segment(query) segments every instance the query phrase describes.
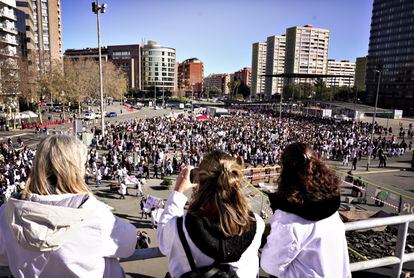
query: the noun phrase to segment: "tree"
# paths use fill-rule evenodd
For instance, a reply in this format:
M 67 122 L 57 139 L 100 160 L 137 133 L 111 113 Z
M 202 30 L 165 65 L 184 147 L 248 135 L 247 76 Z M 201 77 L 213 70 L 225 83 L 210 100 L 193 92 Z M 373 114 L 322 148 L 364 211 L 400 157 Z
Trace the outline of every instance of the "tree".
M 320 78 L 319 78 L 315 80 L 314 84 L 314 88 L 316 95 L 315 94 L 316 99 L 321 100 L 328 100 L 329 98 L 329 91 L 326 85 L 325 81 L 324 81 Z

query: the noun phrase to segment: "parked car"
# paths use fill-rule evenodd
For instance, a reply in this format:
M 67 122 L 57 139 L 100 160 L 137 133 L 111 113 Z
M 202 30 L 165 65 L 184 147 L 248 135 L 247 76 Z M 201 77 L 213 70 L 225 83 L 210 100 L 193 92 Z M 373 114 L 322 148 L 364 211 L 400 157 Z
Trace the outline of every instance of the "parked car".
M 112 111 L 113 112 L 108 112 L 106 115 L 106 117 L 110 117 L 109 118 L 113 117 L 117 117 L 117 113 Z
M 58 113 L 62 112 L 63 112 L 63 111 L 62 107 L 56 106 L 54 107 L 53 108 L 53 112 L 60 112 Z
M 95 113 L 91 112 L 88 112 L 84 114 L 84 119 L 87 120 L 94 120 L 96 116 L 95 117 Z

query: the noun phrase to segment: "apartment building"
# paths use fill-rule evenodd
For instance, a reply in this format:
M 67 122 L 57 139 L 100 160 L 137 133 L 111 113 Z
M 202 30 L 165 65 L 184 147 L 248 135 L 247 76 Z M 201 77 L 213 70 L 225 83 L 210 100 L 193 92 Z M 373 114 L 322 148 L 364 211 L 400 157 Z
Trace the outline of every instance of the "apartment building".
M 327 74 L 328 60 L 328 52 L 330 32 L 329 30 L 315 27 L 308 25 L 302 26 L 304 27 L 297 26 L 286 29 L 286 48 L 285 69 L 285 73 L 323 74 Z
M 269 36 L 266 43 L 267 45 L 266 67 L 265 69 L 266 75 L 280 74 L 284 73 L 285 67 L 285 57 L 286 43 L 286 39 L 285 34 L 281 36 Z M 270 99 L 273 95 L 282 93 L 283 89 L 284 82 L 283 78 L 273 77 L 265 77 L 265 94 L 267 99 Z
M 328 65 L 327 74 L 330 75 L 337 75 L 341 77 L 334 77 L 327 78 L 326 83 L 327 87 L 339 87 L 344 86 L 353 87 L 354 85 L 355 68 L 356 66 L 354 62 L 351 62 L 347 60 L 337 61 L 333 59 L 328 59 Z M 348 77 L 342 77 L 343 76 L 350 76 Z
M 224 95 L 228 95 L 230 92 L 228 85 L 231 79 L 229 74 L 211 74 L 204 78 L 204 88 L 205 92 L 209 93 L 210 92 L 215 92 L 223 96 Z
M 266 74 L 266 68 L 267 48 L 267 44 L 264 42 L 255 42 L 252 47 L 252 64 L 251 83 L 252 81 L 251 90 L 251 97 L 255 98 L 257 97 L 261 98 L 265 92 L 265 79 L 264 75 Z
M 250 88 L 251 86 L 251 68 L 249 67 L 244 67 L 244 68 L 234 73 L 234 79 L 237 80 L 235 79 L 239 80 L 248 87 Z
M 185 92 L 193 92 L 200 95 L 203 91 L 204 66 L 202 61 L 196 58 L 191 58 L 184 61 L 178 65 L 178 89 Z

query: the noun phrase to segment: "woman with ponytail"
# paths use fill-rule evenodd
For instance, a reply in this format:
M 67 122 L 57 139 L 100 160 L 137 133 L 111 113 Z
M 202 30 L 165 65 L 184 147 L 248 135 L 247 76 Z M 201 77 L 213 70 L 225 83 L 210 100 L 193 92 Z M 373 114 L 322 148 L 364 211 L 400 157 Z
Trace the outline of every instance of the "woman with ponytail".
M 197 184 L 190 183 L 190 177 L 191 167 L 183 168 L 176 181 L 175 190 L 169 198 L 160 219 L 157 231 L 157 235 L 160 251 L 168 257 L 170 274 L 174 277 L 186 277 L 193 269 L 190 264 L 181 240 L 177 223 L 182 223 L 182 229 L 196 267 L 200 269 L 215 265 L 225 265 L 229 267 L 228 273 L 235 273 L 226 277 L 256 277 L 259 269 L 258 249 L 260 245 L 264 226 L 263 220 L 257 215 L 251 211 L 243 190 L 243 176 L 241 164 L 232 157 L 221 151 L 213 151 L 205 156 L 201 162 L 197 174 Z M 189 203 L 188 212 L 183 211 L 188 198 L 183 193 L 193 187 L 192 197 Z
M 267 238 L 267 242 L 262 251 L 261 266 L 264 271 L 279 278 L 286 277 L 351 277 L 350 273 L 348 252 L 344 226 L 337 211 L 340 205 L 340 195 L 339 186 L 341 181 L 327 165 L 315 157 L 309 147 L 302 143 L 294 143 L 285 148 L 281 157 L 282 169 L 279 179 L 277 192 L 269 196 L 272 208 L 275 211 L 270 221 L 271 231 Z

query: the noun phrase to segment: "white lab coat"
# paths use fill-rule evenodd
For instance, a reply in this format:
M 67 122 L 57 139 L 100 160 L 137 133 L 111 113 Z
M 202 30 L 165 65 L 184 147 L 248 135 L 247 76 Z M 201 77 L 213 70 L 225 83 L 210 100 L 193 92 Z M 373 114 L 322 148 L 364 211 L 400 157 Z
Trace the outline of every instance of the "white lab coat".
M 291 213 L 285 212 L 281 210 L 276 210 L 270 221 L 271 227 L 271 233 L 267 238 L 267 242 L 262 251 L 261 262 L 262 269 L 269 274 L 276 276 L 280 278 L 287 277 L 320 277 L 333 278 L 351 277 L 347 245 L 344 226 L 337 211 L 329 217 L 319 221 L 310 221 Z
M 88 199 L 84 201 L 82 195 L 71 194 L 53 195 L 44 196 L 33 194 L 30 200 L 21 200 L 10 198 L 7 204 L 0 207 L 0 265 L 9 266 L 14 277 L 123 277 L 123 272 L 116 258 L 126 258 L 134 253 L 136 242 L 136 228 L 131 224 L 121 221 L 111 213 L 107 206 L 90 194 Z
M 179 277 L 183 274 L 191 270 L 179 237 L 176 225 L 177 217 L 183 216 L 185 221 L 184 207 L 187 200 L 187 197 L 181 193 L 174 191 L 169 198 L 159 221 L 157 229 L 157 237 L 160 251 L 167 256 L 170 274 L 174 277 Z M 231 263 L 230 264 L 235 270 L 237 274 L 240 278 L 249 277 L 257 277 L 259 267 L 258 248 L 260 247 L 261 239 L 264 229 L 264 222 L 259 216 L 255 214 L 256 221 L 256 234 L 251 244 L 242 255 L 239 261 Z M 201 252 L 199 248 L 195 245 L 189 236 L 184 224 L 183 229 L 195 262 L 198 267 L 212 265 L 214 260 Z

